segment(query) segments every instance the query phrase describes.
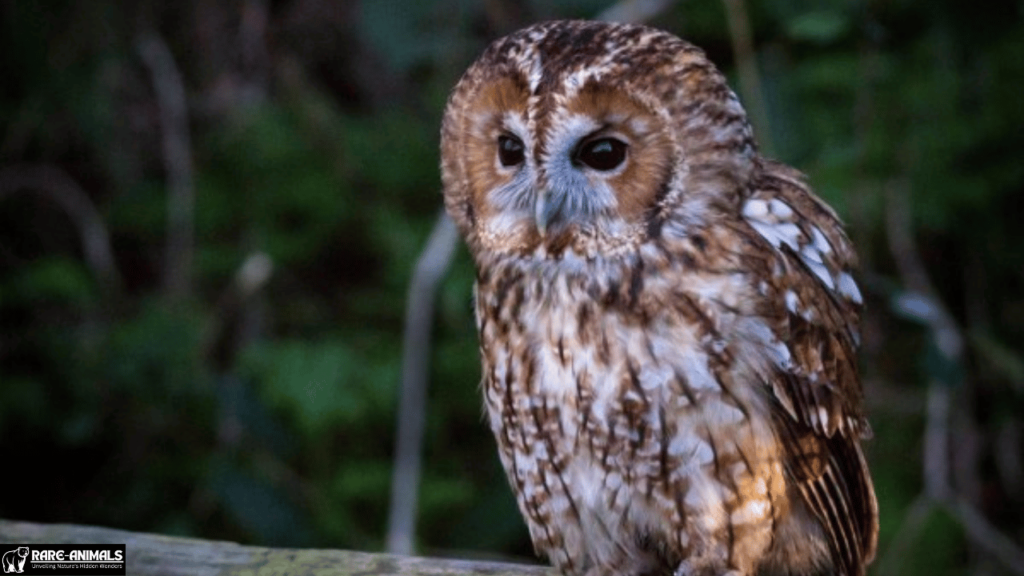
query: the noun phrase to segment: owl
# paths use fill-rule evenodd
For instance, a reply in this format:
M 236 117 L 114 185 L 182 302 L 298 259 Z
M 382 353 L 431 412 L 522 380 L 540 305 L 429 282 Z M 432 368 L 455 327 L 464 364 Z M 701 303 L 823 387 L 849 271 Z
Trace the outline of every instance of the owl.
M 467 71 L 450 94 L 440 132 L 445 206 L 468 245 L 476 266 L 475 299 L 486 410 L 502 462 L 535 547 L 565 574 L 784 575 L 838 574 L 860 576 L 875 554 L 878 525 L 876 500 L 860 442 L 869 435 L 856 362 L 861 295 L 851 274 L 856 257 L 835 213 L 810 191 L 800 172 L 760 156 L 745 112 L 723 77 L 698 48 L 670 34 L 644 26 L 580 21 L 555 21 L 533 25 L 494 42 Z

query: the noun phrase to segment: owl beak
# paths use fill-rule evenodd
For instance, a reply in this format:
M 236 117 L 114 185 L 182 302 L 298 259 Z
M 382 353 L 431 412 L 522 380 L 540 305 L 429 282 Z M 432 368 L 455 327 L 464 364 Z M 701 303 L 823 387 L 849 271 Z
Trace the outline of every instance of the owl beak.
M 537 196 L 535 203 L 535 222 L 539 235 L 542 237 L 546 236 L 547 222 L 546 205 L 547 203 L 546 198 L 547 194 L 542 191 Z
M 545 237 L 550 226 L 559 216 L 561 209 L 561 203 L 554 200 L 548 190 L 542 189 L 537 195 L 534 208 L 535 216 L 535 222 L 538 232 L 541 237 Z

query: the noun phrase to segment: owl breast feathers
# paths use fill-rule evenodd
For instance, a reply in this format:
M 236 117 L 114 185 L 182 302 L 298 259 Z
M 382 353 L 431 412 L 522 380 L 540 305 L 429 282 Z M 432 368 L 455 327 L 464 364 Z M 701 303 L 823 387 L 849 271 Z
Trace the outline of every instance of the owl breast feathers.
M 463 76 L 450 97 L 442 126 L 442 173 L 446 206 L 467 243 L 477 266 L 476 302 L 486 406 L 501 458 L 536 549 L 566 574 L 790 575 L 833 574 L 860 576 L 875 554 L 878 508 L 859 440 L 868 435 L 855 357 L 861 296 L 851 274 L 856 258 L 834 212 L 812 193 L 798 172 L 760 157 L 743 108 L 720 74 L 699 49 L 667 33 L 642 26 L 559 20 L 535 25 L 494 42 Z

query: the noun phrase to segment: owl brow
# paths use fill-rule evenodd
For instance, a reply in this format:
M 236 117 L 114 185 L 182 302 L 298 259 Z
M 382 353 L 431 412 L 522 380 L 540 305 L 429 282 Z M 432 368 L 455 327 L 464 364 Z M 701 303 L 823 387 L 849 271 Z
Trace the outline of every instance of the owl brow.
M 522 134 L 529 134 L 528 127 L 523 123 L 521 118 L 517 115 L 509 114 L 505 114 L 500 117 L 499 128 L 500 126 L 500 135 L 504 135 L 514 137 L 525 146 L 527 141 Z
M 604 123 L 594 130 L 585 135 L 579 139 L 579 142 L 582 143 L 586 142 L 598 136 L 604 135 L 605 132 L 609 131 L 612 127 L 612 123 Z

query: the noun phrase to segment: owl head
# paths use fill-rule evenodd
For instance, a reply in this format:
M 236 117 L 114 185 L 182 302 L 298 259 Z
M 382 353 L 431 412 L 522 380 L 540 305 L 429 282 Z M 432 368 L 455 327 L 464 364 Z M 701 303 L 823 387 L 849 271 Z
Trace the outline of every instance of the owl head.
M 645 26 L 585 21 L 554 21 L 533 25 L 492 43 L 462 77 L 449 98 L 442 125 L 442 174 L 446 207 L 475 256 L 500 255 L 530 259 L 559 260 L 569 251 L 582 258 L 611 258 L 634 251 L 645 242 L 666 235 L 682 236 L 737 213 L 757 156 L 746 114 L 720 73 L 696 47 L 668 33 Z

